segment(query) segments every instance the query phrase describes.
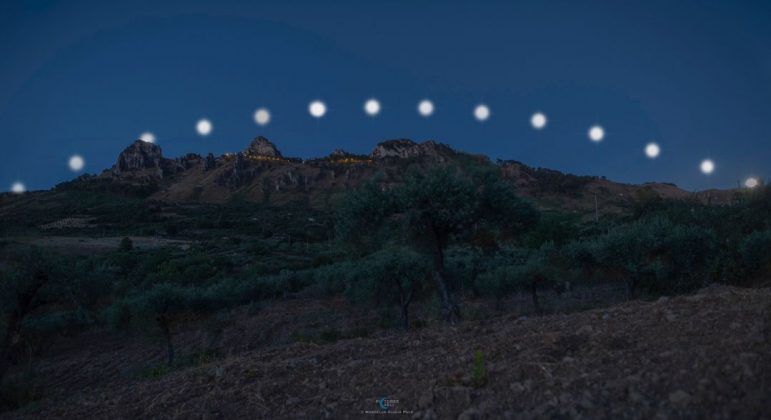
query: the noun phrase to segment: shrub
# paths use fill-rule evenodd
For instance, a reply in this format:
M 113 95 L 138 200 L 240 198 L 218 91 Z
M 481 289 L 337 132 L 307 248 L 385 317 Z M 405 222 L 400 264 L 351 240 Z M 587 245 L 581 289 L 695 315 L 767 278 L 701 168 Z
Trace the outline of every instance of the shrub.
M 372 304 L 379 306 L 396 306 L 400 309 L 402 326 L 409 330 L 409 307 L 413 300 L 421 295 L 425 290 L 430 271 L 430 265 L 424 256 L 404 248 L 387 248 L 355 263 L 349 266 L 353 275 L 349 275 L 345 292 L 350 301 L 357 303 Z
M 739 254 L 743 265 L 748 275 L 755 275 L 762 271 L 771 269 L 771 230 L 763 230 L 754 232 L 746 236 L 741 242 L 739 246 Z
M 124 237 L 120 242 L 119 247 L 119 251 L 123 252 L 127 252 L 133 250 L 133 241 L 128 237 Z
M 487 383 L 487 370 L 485 366 L 484 357 L 483 353 L 478 350 L 474 354 L 471 379 L 473 387 L 481 387 Z
M 707 273 L 706 266 L 714 250 L 714 235 L 711 231 L 692 226 L 688 227 L 673 224 L 666 218 L 657 217 L 650 219 L 645 219 L 617 227 L 598 239 L 594 247 L 596 260 L 603 268 L 617 274 L 626 281 L 628 298 L 633 298 L 641 285 L 649 291 L 654 293 L 683 291 L 698 286 Z

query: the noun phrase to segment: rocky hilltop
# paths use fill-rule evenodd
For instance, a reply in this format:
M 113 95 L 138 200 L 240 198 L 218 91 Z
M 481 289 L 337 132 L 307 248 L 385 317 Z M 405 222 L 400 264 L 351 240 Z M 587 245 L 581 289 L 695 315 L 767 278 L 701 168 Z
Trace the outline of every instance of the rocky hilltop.
M 692 199 L 718 204 L 730 203 L 734 195 L 732 191 L 713 191 L 689 193 L 672 184 L 656 183 L 632 185 L 613 182 L 601 177 L 572 175 L 549 169 L 530 167 L 518 161 L 491 161 L 487 156 L 468 154 L 434 141 L 416 142 L 406 139 L 387 140 L 376 145 L 369 155 L 355 155 L 338 148 L 323 158 L 305 159 L 286 157 L 272 141 L 259 135 L 243 151 L 219 156 L 190 154 L 173 159 L 164 157 L 160 146 L 137 140 L 120 153 L 114 166 L 95 177 L 84 177 L 67 184 L 67 188 L 84 189 L 108 189 L 115 192 L 140 192 L 151 199 L 170 202 L 224 203 L 236 196 L 249 201 L 279 203 L 301 200 L 315 206 L 323 206 L 336 196 L 360 185 L 375 176 L 384 184 L 399 183 L 409 167 L 419 168 L 457 163 L 497 166 L 503 178 L 512 183 L 520 194 L 530 198 L 542 209 L 554 208 L 589 215 L 597 211 L 604 213 L 624 211 L 642 196 L 669 199 Z

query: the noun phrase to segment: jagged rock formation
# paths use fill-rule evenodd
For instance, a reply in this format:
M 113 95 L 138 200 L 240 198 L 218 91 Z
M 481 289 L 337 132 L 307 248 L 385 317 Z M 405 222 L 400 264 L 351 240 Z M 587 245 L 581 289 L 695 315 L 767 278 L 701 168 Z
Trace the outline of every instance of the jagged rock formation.
M 256 137 L 245 151 L 245 155 L 260 156 L 282 158 L 283 156 L 275 145 L 266 138 L 261 136 Z
M 417 143 L 407 139 L 398 139 L 396 140 L 391 140 L 379 143 L 371 153 L 371 157 L 376 160 L 393 159 L 426 158 L 433 161 L 442 162 L 446 162 L 458 153 L 446 145 L 432 141 L 428 141 L 421 143 Z
M 601 177 L 571 175 L 543 168 L 533 168 L 516 161 L 491 162 L 486 156 L 469 154 L 454 150 L 446 145 L 432 141 L 420 143 L 405 139 L 390 140 L 379 143 L 369 155 L 356 155 L 337 148 L 326 157 L 306 160 L 284 157 L 275 145 L 266 138 L 259 135 L 242 153 L 230 153 L 217 157 L 210 153 L 205 158 L 193 153 L 176 159 L 165 159 L 159 146 L 137 140 L 123 151 L 114 166 L 97 177 L 82 177 L 67 184 L 67 188 L 106 190 L 129 194 L 140 194 L 160 201 L 224 203 L 237 194 L 247 199 L 259 202 L 284 202 L 301 200 L 313 203 L 328 203 L 331 198 L 345 193 L 378 175 L 379 181 L 386 185 L 401 182 L 408 164 L 426 168 L 431 165 L 474 160 L 477 164 L 498 167 L 502 179 L 512 184 L 520 195 L 530 198 L 543 209 L 555 209 L 593 216 L 596 209 L 602 213 L 622 213 L 633 204 L 640 189 L 651 190 L 664 199 L 704 199 L 704 194 L 686 192 L 671 184 L 630 185 L 613 182 Z M 732 199 L 732 192 L 710 192 L 706 196 L 711 204 L 728 204 Z
M 217 164 L 216 160 L 213 154 L 212 153 L 208 153 L 204 161 L 203 170 L 204 171 L 208 171 L 213 169 L 216 168 Z
M 164 166 L 164 173 L 167 175 L 173 173 L 182 172 L 192 168 L 202 162 L 203 158 L 199 155 L 191 153 L 179 158 L 174 159 L 173 166 L 166 164 Z M 164 164 L 168 162 L 167 160 L 164 160 Z
M 163 158 L 161 149 L 158 145 L 140 140 L 137 140 L 121 152 L 116 163 L 112 169 L 113 174 L 119 176 L 123 174 L 135 172 L 146 172 L 159 178 L 163 178 L 163 168 L 162 170 Z
M 196 166 L 202 162 L 201 156 L 192 153 L 173 159 L 164 158 L 160 146 L 137 139 L 120 154 L 116 163 L 109 171 L 108 175 L 115 178 L 124 178 L 159 180 L 167 176 L 186 171 Z
M 337 148 L 339 149 L 335 149 L 330 153 L 329 158 L 343 158 L 348 156 L 352 156 L 353 155 L 349 153 L 342 149 Z

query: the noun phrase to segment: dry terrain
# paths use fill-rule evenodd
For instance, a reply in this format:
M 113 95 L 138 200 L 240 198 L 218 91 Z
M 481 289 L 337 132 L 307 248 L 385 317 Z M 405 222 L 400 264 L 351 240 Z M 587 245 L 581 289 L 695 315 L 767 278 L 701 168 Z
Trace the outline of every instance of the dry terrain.
M 481 321 L 468 321 L 452 327 L 436 323 L 409 333 L 387 333 L 320 344 L 287 341 L 283 344 L 261 345 L 259 337 L 289 332 L 301 314 L 326 313 L 343 319 L 351 316 L 341 303 L 301 307 L 302 300 L 273 305 L 237 322 L 226 330 L 222 342 L 239 342 L 227 356 L 144 380 L 126 373 L 127 365 L 157 356 L 157 352 L 137 344 L 123 348 L 119 340 L 96 339 L 91 347 L 73 343 L 57 356 L 44 359 L 41 368 L 50 379 L 45 399 L 25 409 L 3 414 L 5 418 L 365 418 L 380 412 L 377 399 L 391 400 L 390 413 L 404 412 L 403 418 L 771 418 L 771 289 L 712 287 L 693 295 L 659 299 L 653 302 L 638 301 L 573 314 L 532 317 L 512 315 Z

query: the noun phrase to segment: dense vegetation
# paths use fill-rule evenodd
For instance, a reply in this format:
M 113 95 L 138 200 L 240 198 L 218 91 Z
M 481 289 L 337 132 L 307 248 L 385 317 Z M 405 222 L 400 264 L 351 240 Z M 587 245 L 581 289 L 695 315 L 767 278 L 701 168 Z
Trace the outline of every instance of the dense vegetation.
M 536 313 L 547 311 L 540 298 L 545 291 L 603 284 L 622 284 L 629 299 L 687 292 L 714 282 L 749 286 L 768 278 L 771 268 L 771 187 L 744 191 L 735 205 L 720 207 L 691 202 L 670 202 L 643 193 L 627 216 L 584 222 L 574 216 L 551 212 L 541 214 L 519 196 L 491 170 L 446 167 L 407 174 L 403 184 L 388 187 L 375 180 L 350 194 L 332 210 L 312 210 L 301 202 L 279 208 L 235 201 L 222 207 L 172 207 L 141 200 L 78 192 L 57 192 L 60 208 L 27 212 L 24 220 L 3 220 L 3 232 L 32 232 L 45 212 L 88 213 L 99 227 L 86 235 L 151 235 L 188 241 L 189 245 L 144 250 L 127 237 L 110 252 L 71 256 L 9 241 L 0 242 L 0 377 L 4 377 L 2 407 L 13 407 L 20 401 L 18 378 L 8 374 L 13 366 L 32 365 L 36 356 L 54 337 L 98 329 L 145 334 L 163 346 L 169 367 L 178 363 L 179 354 L 174 344 L 175 332 L 182 326 L 226 313 L 239 306 L 290 298 L 343 296 L 353 305 L 381 310 L 385 326 L 409 329 L 419 324 L 410 318 L 411 306 L 418 303 L 433 310 L 436 317 L 455 322 L 464 316 L 463 300 L 488 298 L 498 310 L 508 296 L 526 292 Z M 84 234 L 76 229 L 65 233 Z

